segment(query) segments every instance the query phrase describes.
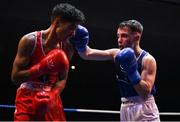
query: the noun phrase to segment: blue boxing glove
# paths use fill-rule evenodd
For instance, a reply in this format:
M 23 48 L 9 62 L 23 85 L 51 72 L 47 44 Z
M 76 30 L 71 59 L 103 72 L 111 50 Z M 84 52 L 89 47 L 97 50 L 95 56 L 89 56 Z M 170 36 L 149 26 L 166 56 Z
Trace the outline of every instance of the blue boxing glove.
M 89 35 L 88 30 L 84 27 L 80 25 L 78 25 L 76 30 L 75 35 L 72 39 L 73 44 L 74 44 L 76 49 L 77 49 L 78 52 L 82 52 L 86 51 L 86 46 L 88 45 L 89 39 Z
M 140 82 L 141 78 L 141 77 L 137 69 L 138 67 L 136 57 L 134 53 L 134 50 L 130 48 L 124 48 L 123 50 L 119 51 L 117 55 L 116 56 L 115 60 L 120 63 L 121 67 L 127 72 L 128 77 L 132 84 L 132 85 L 136 85 Z

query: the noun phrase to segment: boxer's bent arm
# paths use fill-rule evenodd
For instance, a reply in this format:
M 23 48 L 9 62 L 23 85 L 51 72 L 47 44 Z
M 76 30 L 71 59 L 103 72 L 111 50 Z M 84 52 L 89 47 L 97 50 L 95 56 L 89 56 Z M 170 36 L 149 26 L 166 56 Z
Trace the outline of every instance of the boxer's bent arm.
M 109 49 L 105 50 L 93 49 L 87 46 L 86 49 L 86 51 L 82 52 L 78 52 L 81 58 L 87 60 L 94 60 L 101 61 L 110 60 L 114 60 L 114 58 L 116 54 L 119 50 L 118 48 Z
M 25 37 L 22 37 L 18 45 L 17 53 L 14 61 L 13 64 L 11 76 L 11 80 L 15 82 L 16 83 L 20 83 L 28 79 L 29 77 L 29 72 L 30 71 L 26 70 L 29 63 L 29 58 L 32 52 L 33 47 L 34 45 L 34 41 L 32 37 L 28 36 L 23 36 Z
M 56 93 L 60 94 L 63 90 L 65 88 L 68 75 L 68 73 L 69 69 L 67 70 L 63 71 L 65 72 L 60 72 L 58 77 L 58 81 L 54 84 L 53 84 L 52 88 L 53 88 L 54 91 L 55 89 Z
M 143 67 L 141 75 L 141 82 L 140 80 L 139 84 L 135 85 L 134 87 L 138 94 L 143 97 L 145 98 L 146 97 L 150 94 L 155 81 L 156 73 L 156 62 L 154 58 L 150 55 L 149 55 L 145 57 L 144 56 L 143 62 L 142 69 Z

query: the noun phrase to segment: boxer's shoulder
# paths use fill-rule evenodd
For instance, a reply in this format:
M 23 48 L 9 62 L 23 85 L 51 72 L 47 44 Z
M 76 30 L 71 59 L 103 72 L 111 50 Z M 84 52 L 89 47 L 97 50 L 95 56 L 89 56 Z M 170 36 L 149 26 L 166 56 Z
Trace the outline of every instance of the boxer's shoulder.
M 34 32 L 30 32 L 32 33 L 25 34 L 20 40 L 19 44 L 19 48 L 21 51 L 22 52 L 26 53 L 27 55 L 28 51 L 30 55 L 34 47 L 36 38 L 36 33 Z

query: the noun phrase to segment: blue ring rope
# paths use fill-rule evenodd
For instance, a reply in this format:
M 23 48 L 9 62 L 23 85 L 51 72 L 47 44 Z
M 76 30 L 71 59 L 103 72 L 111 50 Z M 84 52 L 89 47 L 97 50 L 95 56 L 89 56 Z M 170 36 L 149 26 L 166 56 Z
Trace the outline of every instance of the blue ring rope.
M 68 108 L 64 108 L 64 111 L 67 112 L 83 112 L 98 113 L 107 113 L 116 114 L 120 114 L 120 111 L 105 110 L 100 110 L 86 109 L 82 109 Z M 174 115 L 175 116 L 180 115 L 180 112 L 160 112 L 160 115 Z M 13 105 L 4 105 L 0 104 L 0 108 L 14 108 L 15 110 L 15 106 Z
M 15 106 L 13 105 L 4 105 L 0 104 L 0 108 L 15 108 Z M 71 108 L 64 108 L 64 111 L 75 112 L 77 112 L 77 109 Z

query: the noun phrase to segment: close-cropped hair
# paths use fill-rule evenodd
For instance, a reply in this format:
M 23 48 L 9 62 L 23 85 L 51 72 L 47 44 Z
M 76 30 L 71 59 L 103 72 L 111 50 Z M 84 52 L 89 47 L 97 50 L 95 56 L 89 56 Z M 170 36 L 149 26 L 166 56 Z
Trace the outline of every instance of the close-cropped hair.
M 82 12 L 74 6 L 68 3 L 62 3 L 55 5 L 52 11 L 51 18 L 51 22 L 56 18 L 58 17 L 63 20 L 65 20 L 71 22 L 84 23 L 85 21 L 85 17 L 83 13 L 84 12 Z
M 143 27 L 141 23 L 136 20 L 126 20 L 128 21 L 124 21 L 120 23 L 118 27 L 120 28 L 127 27 L 133 32 L 137 32 L 142 33 L 143 31 Z

